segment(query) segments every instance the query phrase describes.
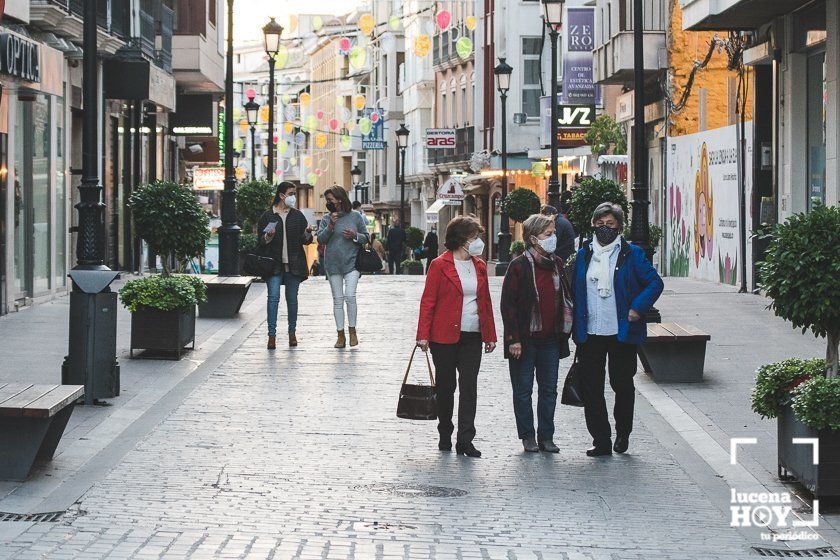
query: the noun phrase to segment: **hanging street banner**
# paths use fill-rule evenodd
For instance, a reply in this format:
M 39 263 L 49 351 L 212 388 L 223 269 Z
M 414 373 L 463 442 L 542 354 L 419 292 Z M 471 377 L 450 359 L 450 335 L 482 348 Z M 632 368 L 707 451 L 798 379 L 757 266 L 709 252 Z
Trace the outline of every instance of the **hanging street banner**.
M 427 149 L 448 149 L 455 148 L 456 144 L 456 130 L 453 128 L 426 128 L 426 145 Z
M 588 7 L 567 7 L 563 38 L 563 89 L 560 96 L 562 103 L 570 105 L 600 105 L 600 89 L 594 81 L 593 52 L 595 48 L 594 41 L 594 8 Z
M 384 119 L 380 117 L 374 121 L 370 118 L 374 111 L 374 108 L 365 108 L 363 111 L 363 118 L 368 118 L 371 122 L 370 133 L 361 135 L 363 150 L 385 150 L 384 129 Z

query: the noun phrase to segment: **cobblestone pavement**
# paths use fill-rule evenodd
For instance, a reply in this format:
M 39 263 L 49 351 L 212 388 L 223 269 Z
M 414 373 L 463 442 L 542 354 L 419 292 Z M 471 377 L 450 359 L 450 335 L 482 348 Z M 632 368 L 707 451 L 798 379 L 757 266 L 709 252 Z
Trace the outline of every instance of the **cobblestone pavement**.
M 328 284 L 315 278 L 301 286 L 300 347 L 266 352 L 263 323 L 220 368 L 212 372 L 103 479 L 93 486 L 61 522 L 36 524 L 9 543 L 0 544 L 0 558 L 327 558 L 682 559 L 741 558 L 749 555 L 748 543 L 728 525 L 727 516 L 688 475 L 648 428 L 637 421 L 629 455 L 590 460 L 582 452 L 589 444 L 581 409 L 557 406 L 559 455 L 523 454 L 514 427 L 507 366 L 500 352 L 485 357 L 480 376 L 476 444 L 485 457 L 473 460 L 437 451 L 435 424 L 397 420 L 394 413 L 403 369 L 413 342 L 422 278 L 365 277 L 359 285 L 361 346 L 336 351 Z M 499 279 L 492 279 L 494 301 L 498 303 Z

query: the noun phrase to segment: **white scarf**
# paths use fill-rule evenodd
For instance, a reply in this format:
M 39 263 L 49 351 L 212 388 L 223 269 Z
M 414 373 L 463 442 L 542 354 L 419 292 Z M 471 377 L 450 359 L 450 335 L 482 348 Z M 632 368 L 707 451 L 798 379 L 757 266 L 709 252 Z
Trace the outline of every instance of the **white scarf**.
M 593 254 L 588 268 L 587 275 L 588 279 L 596 283 L 598 293 L 601 298 L 607 298 L 612 295 L 613 287 L 613 272 L 610 265 L 611 255 L 616 246 L 620 246 L 621 242 L 621 236 L 619 236 L 611 243 L 602 247 L 593 235 L 592 244 Z

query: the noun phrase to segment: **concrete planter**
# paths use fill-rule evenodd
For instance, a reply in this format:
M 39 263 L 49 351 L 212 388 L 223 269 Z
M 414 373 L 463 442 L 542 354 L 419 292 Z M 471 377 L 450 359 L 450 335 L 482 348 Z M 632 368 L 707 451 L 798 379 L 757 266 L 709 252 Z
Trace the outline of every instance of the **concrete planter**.
M 195 305 L 187 309 L 168 311 L 163 311 L 151 308 L 142 308 L 132 313 L 131 326 L 131 336 L 130 353 L 133 358 L 133 350 L 138 349 L 175 352 L 176 360 L 180 358 L 185 347 L 190 343 L 195 347 L 195 328 L 196 314 Z
M 416 266 L 409 267 L 407 266 L 402 266 L 402 273 L 409 275 L 423 275 L 424 271 L 422 265 L 418 267 Z
M 797 419 L 790 406 L 785 406 L 777 421 L 778 443 L 778 466 L 780 479 L 791 475 L 812 493 L 816 499 L 840 497 L 840 431 L 826 430 L 814 430 Z M 813 446 L 806 444 L 793 444 L 793 438 L 817 438 L 819 442 L 819 461 L 817 465 L 813 464 Z

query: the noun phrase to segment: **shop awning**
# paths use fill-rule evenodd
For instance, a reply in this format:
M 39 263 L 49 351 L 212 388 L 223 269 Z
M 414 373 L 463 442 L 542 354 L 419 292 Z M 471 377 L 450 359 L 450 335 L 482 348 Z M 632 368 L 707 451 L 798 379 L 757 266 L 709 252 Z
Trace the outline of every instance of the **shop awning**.
M 438 198 L 433 204 L 426 209 L 426 214 L 436 214 L 446 205 L 444 200 Z
M 629 156 L 625 155 L 600 155 L 597 161 L 599 165 L 607 164 L 612 165 L 627 164 L 629 160 Z

